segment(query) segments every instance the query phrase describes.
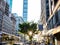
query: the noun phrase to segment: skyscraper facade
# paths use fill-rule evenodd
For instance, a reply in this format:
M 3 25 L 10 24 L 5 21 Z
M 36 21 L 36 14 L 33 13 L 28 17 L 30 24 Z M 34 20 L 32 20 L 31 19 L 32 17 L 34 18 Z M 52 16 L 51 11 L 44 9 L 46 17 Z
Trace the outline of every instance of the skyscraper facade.
M 9 7 L 12 6 L 12 4 L 10 5 L 10 2 L 8 2 L 13 0 L 0 0 L 0 45 L 8 45 L 8 42 L 10 45 L 13 45 L 9 43 L 10 41 L 8 41 L 12 39 L 12 37 L 15 37 L 16 34 L 16 30 L 15 30 L 15 22 L 16 22 L 15 17 L 13 16 L 13 14 L 11 14 L 11 12 L 10 12 L 11 10 L 10 9 L 12 9 L 12 7 Z M 12 15 L 10 19 L 9 14 L 11 14 Z M 9 39 L 7 39 L 7 36 Z M 16 39 L 16 38 L 14 40 Z M 13 35 L 14 35 L 14 36 Z M 4 37 L 4 38 L 3 37 Z M 6 38 L 5 37 L 6 37 Z M 3 38 L 3 39 L 2 38 Z M 19 39 L 19 38 L 18 39 Z
M 12 8 L 12 1 L 14 0 L 4 0 L 6 3 L 7 1 L 7 3 L 9 6 L 9 11 L 11 14 Z
M 9 10 L 10 8 L 8 2 L 9 4 L 8 0 L 0 0 L 0 31 L 11 34 L 15 31 L 11 31 L 14 29 L 12 29 L 13 25 L 13 23 L 10 17 L 9 16 Z M 3 22 L 3 23 L 2 24 L 2 22 Z M 15 24 L 14 23 L 14 25 L 15 25 Z M 9 32 L 9 30 L 10 30 L 10 31 Z
M 26 23 L 27 19 L 28 9 L 28 0 L 23 0 L 23 19 Z
M 53 41 L 54 39 L 55 45 L 60 45 L 60 0 L 49 0 L 50 4 L 49 2 L 50 6 L 50 14 L 47 24 L 47 29 L 49 33 L 50 31 L 49 35 L 50 34 L 54 35 L 52 37 Z M 47 32 L 47 34 L 48 34 L 48 33 Z M 56 42 L 57 42 L 57 43 L 56 44 Z
M 50 44 L 50 45 L 60 45 L 60 0 L 46 0 L 47 1 L 41 0 L 42 2 L 41 6 L 42 8 L 41 9 L 43 9 L 41 10 L 42 12 L 41 12 L 42 20 L 41 21 L 43 22 L 43 24 L 45 24 L 46 28 L 47 31 L 44 33 L 47 38 L 49 41 L 47 43 L 50 43 L 46 45 L 49 45 Z M 46 13 L 44 14 L 44 13 Z M 45 3 L 44 2 L 45 2 Z M 43 3 L 44 3 L 44 4 Z M 46 4 L 46 5 L 45 5 Z M 46 35 L 47 35 L 47 36 Z M 49 37 L 48 37 L 49 36 Z
M 43 25 L 44 30 L 46 30 L 46 26 L 45 26 L 49 16 L 49 0 L 41 0 L 41 21 Z M 44 4 L 43 5 L 43 3 L 44 3 Z
M 8 3 L 9 7 L 9 11 L 11 14 L 12 8 L 12 1 L 14 0 L 4 0 Z
M 16 21 L 16 26 L 15 24 L 17 32 L 19 28 L 19 24 L 25 23 L 24 22 L 24 21 L 22 17 L 18 16 L 18 14 L 17 13 L 13 13 L 15 17 Z

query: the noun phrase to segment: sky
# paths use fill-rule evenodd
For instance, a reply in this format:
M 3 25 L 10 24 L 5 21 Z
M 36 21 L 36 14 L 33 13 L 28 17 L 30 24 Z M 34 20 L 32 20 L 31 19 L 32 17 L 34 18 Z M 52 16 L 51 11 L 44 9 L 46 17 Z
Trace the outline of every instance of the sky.
M 26 17 L 28 17 L 27 21 L 29 22 L 34 21 L 34 22 L 38 22 L 39 18 L 40 20 L 41 8 L 41 3 L 40 5 L 41 1 L 39 0 L 28 0 L 28 16 Z M 19 17 L 20 16 L 23 16 L 23 0 L 13 0 L 12 13 L 17 13 Z

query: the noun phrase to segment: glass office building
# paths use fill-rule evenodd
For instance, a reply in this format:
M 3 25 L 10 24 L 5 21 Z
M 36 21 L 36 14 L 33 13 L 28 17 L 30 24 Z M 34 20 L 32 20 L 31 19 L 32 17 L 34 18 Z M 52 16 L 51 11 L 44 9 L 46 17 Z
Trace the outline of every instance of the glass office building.
M 3 0 L 6 2 L 5 9 L 5 13 L 8 17 L 10 12 L 11 14 L 12 9 L 12 1 L 14 0 Z
M 14 0 L 6 0 L 7 4 L 8 2 L 9 8 L 9 12 L 13 11 L 12 10 L 12 1 Z
M 26 23 L 27 19 L 28 9 L 28 0 L 23 0 L 23 19 Z

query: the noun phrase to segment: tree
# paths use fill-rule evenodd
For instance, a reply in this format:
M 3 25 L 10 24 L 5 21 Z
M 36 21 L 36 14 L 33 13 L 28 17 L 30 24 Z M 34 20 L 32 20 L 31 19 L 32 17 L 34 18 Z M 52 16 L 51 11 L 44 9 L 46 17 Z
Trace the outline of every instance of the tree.
M 19 32 L 20 32 L 24 34 L 27 34 L 28 30 L 30 27 L 29 23 L 25 23 L 25 22 L 21 24 L 19 24 L 19 29 L 20 27 Z
M 37 28 L 37 24 L 36 23 L 32 23 L 31 26 L 30 26 L 34 34 L 34 32 L 35 32 Z
M 20 27 L 19 32 L 20 32 L 24 34 L 27 34 L 29 37 L 31 41 L 33 37 L 33 33 L 35 33 L 37 28 L 37 24 L 35 23 L 31 23 L 27 22 L 29 23 L 23 22 L 25 23 L 19 24 L 19 29 Z M 30 31 L 32 31 L 32 35 L 31 36 L 27 33 Z

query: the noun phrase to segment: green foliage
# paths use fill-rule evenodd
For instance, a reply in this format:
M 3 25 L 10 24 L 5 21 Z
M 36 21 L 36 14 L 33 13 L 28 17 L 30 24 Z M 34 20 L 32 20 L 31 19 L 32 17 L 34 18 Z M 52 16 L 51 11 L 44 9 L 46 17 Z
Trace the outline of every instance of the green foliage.
M 20 27 L 19 31 L 22 33 L 27 34 L 27 32 L 29 28 L 29 23 L 22 23 L 24 24 L 19 24 L 19 29 Z
M 23 24 L 19 24 L 19 29 L 20 27 L 19 32 L 20 32 L 24 34 L 30 35 L 28 33 L 30 31 L 32 31 L 32 33 L 35 33 L 35 32 L 37 28 L 37 24 L 35 23 L 28 23 L 24 22 Z M 32 35 L 32 36 L 30 36 L 30 41 L 32 39 L 33 34 Z
M 35 23 L 29 23 L 23 22 L 25 23 L 19 24 L 19 29 L 20 27 L 19 32 L 26 34 L 29 32 L 27 31 L 33 31 L 33 34 L 35 32 L 37 28 L 37 24 Z
M 36 23 L 32 23 L 31 26 L 30 26 L 34 34 L 34 32 L 35 32 L 37 28 L 37 24 Z

